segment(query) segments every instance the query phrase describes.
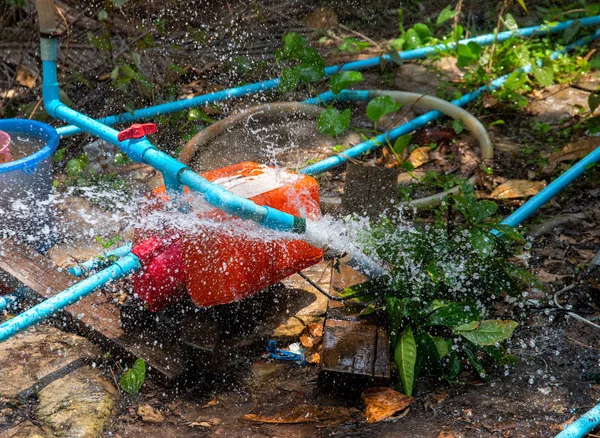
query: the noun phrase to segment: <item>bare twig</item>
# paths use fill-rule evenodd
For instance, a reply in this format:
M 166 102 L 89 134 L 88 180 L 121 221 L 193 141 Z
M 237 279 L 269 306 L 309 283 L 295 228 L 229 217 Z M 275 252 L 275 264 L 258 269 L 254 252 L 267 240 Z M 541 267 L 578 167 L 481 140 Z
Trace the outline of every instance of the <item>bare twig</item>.
M 457 4 L 455 8 L 456 13 L 453 19 L 453 28 L 455 32 L 458 25 L 459 17 L 460 16 L 463 3 L 463 0 L 458 0 Z
M 65 67 L 68 60 L 70 46 L 71 38 L 71 30 L 69 25 L 64 14 L 63 13 L 60 8 L 56 7 L 55 7 L 59 15 L 63 21 L 65 25 L 67 33 L 67 42 L 65 52 L 65 56 L 63 61 L 61 65 L 61 70 L 64 75 L 65 71 Z
M 375 41 L 363 34 L 352 29 L 351 29 L 344 25 L 340 23 L 337 24 L 338 27 L 359 37 L 372 44 L 379 49 L 383 48 Z
M 42 98 L 40 98 L 34 107 L 30 114 L 28 118 L 30 120 L 32 119 L 34 115 L 37 111 L 42 102 Z
M 504 0 L 500 13 L 498 17 L 497 24 L 494 33 L 494 38 L 493 43 L 490 50 L 490 58 L 486 70 L 487 74 L 490 75 L 491 71 L 492 64 L 494 60 L 494 56 L 496 48 L 498 35 L 502 22 L 502 18 L 510 0 Z

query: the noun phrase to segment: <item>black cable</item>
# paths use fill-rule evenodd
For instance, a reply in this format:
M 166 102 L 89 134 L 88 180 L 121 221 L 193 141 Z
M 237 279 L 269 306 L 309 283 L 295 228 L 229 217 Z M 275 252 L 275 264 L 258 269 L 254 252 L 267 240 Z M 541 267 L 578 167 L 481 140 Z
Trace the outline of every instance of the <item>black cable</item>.
M 302 272 L 297 273 L 304 279 L 312 286 L 329 299 L 335 301 L 342 302 L 359 297 L 359 296 L 372 295 L 379 291 L 366 291 L 360 292 L 347 296 L 343 297 L 339 297 L 333 296 L 320 287 L 319 285 L 307 276 Z

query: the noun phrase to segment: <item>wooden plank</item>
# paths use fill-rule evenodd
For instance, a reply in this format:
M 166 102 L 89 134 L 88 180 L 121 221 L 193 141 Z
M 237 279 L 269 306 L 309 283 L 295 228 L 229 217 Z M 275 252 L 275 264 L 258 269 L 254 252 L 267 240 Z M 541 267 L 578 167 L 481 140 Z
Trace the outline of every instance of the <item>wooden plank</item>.
M 149 365 L 168 378 L 175 378 L 184 373 L 185 369 L 180 347 L 176 343 L 168 341 L 160 333 L 146 332 L 134 336 L 124 332 L 120 325 L 120 309 L 101 292 L 95 292 L 67 308 L 59 315 L 59 320 L 65 322 L 80 333 L 106 348 L 111 349 L 114 353 L 135 358 L 143 358 Z M 49 298 L 76 283 L 78 279 L 58 270 L 50 260 L 27 246 L 12 239 L 0 241 L 0 269 L 29 288 L 40 298 Z

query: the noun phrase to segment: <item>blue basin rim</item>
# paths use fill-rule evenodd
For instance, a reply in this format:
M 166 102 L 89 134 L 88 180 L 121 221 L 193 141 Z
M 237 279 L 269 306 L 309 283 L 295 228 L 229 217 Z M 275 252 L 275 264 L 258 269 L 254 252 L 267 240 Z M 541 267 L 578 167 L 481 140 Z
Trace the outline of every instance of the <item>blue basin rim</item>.
M 59 142 L 59 136 L 55 128 L 45 123 L 33 120 L 21 119 L 0 119 L 0 130 L 9 133 L 9 135 L 18 134 L 25 134 L 37 137 L 46 141 L 46 145 L 38 151 L 26 157 L 0 165 L 0 174 L 10 172 L 17 170 L 25 171 L 33 169 L 41 162 L 50 157 L 57 149 Z

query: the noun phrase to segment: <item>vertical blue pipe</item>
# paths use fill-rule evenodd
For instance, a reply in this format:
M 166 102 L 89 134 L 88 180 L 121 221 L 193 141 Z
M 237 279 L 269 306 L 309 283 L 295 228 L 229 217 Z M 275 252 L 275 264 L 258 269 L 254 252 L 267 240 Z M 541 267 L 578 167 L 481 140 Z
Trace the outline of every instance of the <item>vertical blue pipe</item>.
M 82 298 L 92 293 L 109 282 L 119 280 L 140 269 L 141 265 L 139 260 L 134 254 L 128 254 L 107 268 L 93 275 L 35 306 L 0 325 L 0 343 L 19 332 L 28 328 L 49 317 L 58 311 L 76 302 Z
M 233 98 L 241 97 L 274 89 L 279 85 L 279 78 L 233 88 L 188 99 L 165 103 L 121 114 L 106 117 L 99 120 L 102 124 L 109 125 L 132 121 L 200 106 Z M 496 40 L 502 42 L 514 36 L 526 37 L 537 36 L 543 36 L 549 34 L 562 32 L 576 20 L 557 23 L 555 26 L 545 25 L 536 26 L 520 29 L 515 32 L 507 31 L 498 33 Z M 381 56 L 348 63 L 343 65 L 331 66 L 324 69 L 325 75 L 332 75 L 339 71 L 356 70 L 362 70 L 379 65 L 382 60 L 391 61 L 389 55 Z M 457 43 L 448 43 L 425 47 L 397 53 L 401 59 L 406 60 L 420 59 L 433 54 L 454 49 Z M 467 39 L 460 40 L 457 44 L 466 44 L 473 41 L 481 45 L 491 45 L 495 39 L 493 34 L 488 34 Z M 58 128 L 58 132 L 61 137 L 65 137 L 77 134 L 83 131 L 79 127 L 71 125 Z M 600 16 L 594 16 L 578 20 L 583 28 L 600 24 Z

